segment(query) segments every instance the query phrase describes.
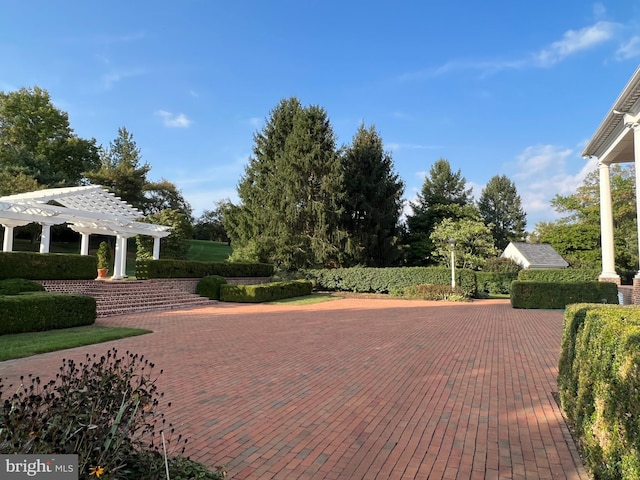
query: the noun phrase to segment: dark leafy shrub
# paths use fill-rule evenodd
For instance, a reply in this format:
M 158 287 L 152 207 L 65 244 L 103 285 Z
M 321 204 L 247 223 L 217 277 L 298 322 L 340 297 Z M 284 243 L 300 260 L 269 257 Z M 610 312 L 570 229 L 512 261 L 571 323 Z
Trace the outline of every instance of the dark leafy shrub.
M 449 285 L 420 284 L 422 285 L 414 285 L 406 287 L 403 289 L 400 295 L 405 298 L 429 300 L 465 301 L 470 299 L 464 295 L 464 291 L 459 287 L 453 288 Z
M 23 292 L 36 291 L 45 291 L 45 289 L 40 283 L 30 280 L 19 278 L 15 278 L 9 279 L 0 280 L 0 295 L 16 295 Z
M 521 270 L 518 275 L 518 280 L 528 281 L 558 283 L 571 282 L 582 282 L 597 281 L 600 274 L 599 270 L 569 268 L 565 269 L 537 269 Z
M 211 275 L 219 275 L 227 278 L 234 277 L 269 277 L 274 273 L 274 268 L 272 264 L 256 263 L 214 262 L 207 262 L 176 260 L 164 260 L 138 259 L 136 262 L 136 277 L 140 279 L 161 278 L 201 278 Z
M 516 262 L 513 259 L 501 257 L 492 257 L 488 258 L 482 268 L 482 272 L 501 273 L 506 273 L 517 274 L 521 270 L 521 266 Z
M 482 298 L 486 298 L 492 294 L 509 294 L 511 290 L 511 282 L 517 278 L 517 273 L 511 272 L 507 273 L 493 272 L 476 272 L 477 288 L 477 297 Z
M 72 360 L 64 360 L 55 379 L 45 382 L 36 376 L 21 377 L 19 388 L 8 384 L 6 395 L 4 385 L 0 382 L 0 454 L 78 454 L 79 479 L 88 479 L 103 475 L 107 478 L 134 478 L 144 480 L 165 478 L 163 470 L 160 475 L 152 466 L 157 465 L 163 436 L 170 448 L 172 458 L 183 456 L 187 440 L 180 435 L 175 436 L 174 426 L 166 421 L 164 413 L 158 411 L 163 395 L 157 388 L 157 376 L 153 373 L 154 365 L 142 356 L 128 352 L 120 357 L 116 349 L 110 349 L 105 356 L 87 355 L 84 362 L 77 363 Z M 192 467 L 178 459 L 171 461 L 176 469 Z M 177 475 L 171 478 L 197 478 Z
M 224 277 L 215 275 L 210 275 L 202 278 L 199 282 L 196 288 L 196 293 L 201 296 L 204 296 L 210 299 L 215 300 L 220 300 L 220 289 L 221 285 L 228 284 Z

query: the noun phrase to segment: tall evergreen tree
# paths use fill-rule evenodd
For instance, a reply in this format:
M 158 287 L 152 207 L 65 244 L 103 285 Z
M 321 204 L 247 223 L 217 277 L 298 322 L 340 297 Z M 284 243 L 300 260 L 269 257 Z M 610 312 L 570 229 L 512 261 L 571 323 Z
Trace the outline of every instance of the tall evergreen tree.
M 238 186 L 241 205 L 225 208 L 223 219 L 224 226 L 234 245 L 234 258 L 251 259 L 272 262 L 286 269 L 335 265 L 341 262 L 341 244 L 344 240 L 344 234 L 339 227 L 344 189 L 341 161 L 337 153 L 335 136 L 325 110 L 318 106 L 303 107 L 295 97 L 281 101 L 272 111 L 265 127 L 254 135 L 253 155 Z
M 477 204 L 478 210 L 484 222 L 491 230 L 496 246 L 499 250 L 504 250 L 511 240 L 522 241 L 525 235 L 526 215 L 522 207 L 521 199 L 517 192 L 515 184 L 505 175 L 497 175 L 491 178 L 483 190 Z
M 92 183 L 102 185 L 106 187 L 117 196 L 140 210 L 145 212 L 146 205 L 145 188 L 148 184 L 147 175 L 151 168 L 147 163 L 141 165 L 141 154 L 132 135 L 124 126 L 118 129 L 118 137 L 111 142 L 108 148 L 101 151 L 101 166 L 97 171 L 87 172 L 86 176 Z
M 402 208 L 402 197 L 404 190 L 404 184 L 393 170 L 393 160 L 391 154 L 384 151 L 382 139 L 373 125 L 368 128 L 361 124 L 350 145 L 346 150 L 343 158 L 346 196 L 344 203 L 343 225 L 349 236 L 347 251 L 351 254 L 350 263 L 376 267 L 392 266 L 397 260 L 399 255 L 398 239 L 399 235 L 399 220 Z
M 466 180 L 462 175 L 460 170 L 453 172 L 448 160 L 441 158 L 432 165 L 418 196 L 417 202 L 409 202 L 414 214 L 407 215 L 407 235 L 405 242 L 408 246 L 406 262 L 410 265 L 421 265 L 433 263 L 432 253 L 435 248 L 430 236 L 436 226 L 443 220 L 447 218 L 454 220 L 465 218 L 476 219 L 477 211 L 473 203 L 471 195 L 472 189 L 466 189 Z

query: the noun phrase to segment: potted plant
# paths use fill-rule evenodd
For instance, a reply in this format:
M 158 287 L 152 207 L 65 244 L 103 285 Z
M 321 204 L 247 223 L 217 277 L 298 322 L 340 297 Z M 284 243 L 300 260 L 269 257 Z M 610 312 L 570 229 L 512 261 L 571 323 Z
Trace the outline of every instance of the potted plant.
M 110 249 L 108 245 L 105 241 L 102 241 L 99 246 L 96 253 L 97 259 L 98 278 L 106 278 L 108 274 L 108 270 L 111 259 L 111 253 Z

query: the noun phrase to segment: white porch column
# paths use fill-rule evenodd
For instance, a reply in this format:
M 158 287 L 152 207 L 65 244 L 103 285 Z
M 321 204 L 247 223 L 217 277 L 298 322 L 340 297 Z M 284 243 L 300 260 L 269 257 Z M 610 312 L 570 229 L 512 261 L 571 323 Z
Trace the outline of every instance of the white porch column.
M 41 223 L 42 230 L 41 235 L 40 249 L 40 253 L 49 253 L 51 236 L 50 232 L 51 224 L 45 223 Z
M 635 185 L 636 187 L 636 200 L 637 220 L 640 222 L 640 208 L 637 207 L 640 205 L 640 123 L 637 123 L 637 118 L 634 123 L 627 125 L 633 129 L 634 137 L 634 161 L 636 177 Z M 640 242 L 640 223 L 638 225 L 638 238 Z M 640 269 L 634 278 L 640 279 Z M 640 243 L 639 245 L 639 254 L 640 252 Z
M 13 225 L 3 224 L 4 229 L 3 248 L 3 252 L 11 252 L 13 247 L 14 227 Z
M 600 206 L 601 232 L 602 270 L 599 280 L 604 281 L 619 283 L 620 279 L 615 270 L 615 250 L 613 226 L 612 200 L 610 182 L 610 165 L 599 161 L 599 184 Z
M 114 279 L 122 279 L 122 255 L 123 257 L 122 248 L 122 235 L 118 234 L 116 237 L 115 248 L 115 254 L 113 274 L 111 278 Z
M 121 236 L 121 249 L 120 268 L 121 276 L 124 278 L 128 277 L 127 276 L 126 271 L 127 249 L 127 241 L 128 237 L 126 236 Z
M 160 237 L 154 237 L 153 250 L 153 257 L 154 261 L 159 259 L 160 249 Z
M 84 256 L 88 255 L 89 247 L 89 234 L 87 233 L 81 233 L 81 240 L 80 255 L 84 255 Z

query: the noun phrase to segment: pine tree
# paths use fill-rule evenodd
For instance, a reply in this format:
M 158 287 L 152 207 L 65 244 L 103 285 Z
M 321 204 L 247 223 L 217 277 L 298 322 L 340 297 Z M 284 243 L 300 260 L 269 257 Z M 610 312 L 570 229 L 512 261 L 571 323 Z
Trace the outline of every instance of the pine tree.
M 147 175 L 151 168 L 147 163 L 141 165 L 141 155 L 132 135 L 124 126 L 118 129 L 118 137 L 112 141 L 107 149 L 101 151 L 101 167 L 96 171 L 87 173 L 86 177 L 93 183 L 103 185 L 116 195 L 133 206 L 144 212 L 146 206 L 145 187 L 148 183 Z
M 346 196 L 344 206 L 343 225 L 349 236 L 348 247 L 351 263 L 376 267 L 390 266 L 396 262 L 399 255 L 398 241 L 399 233 L 399 220 L 402 208 L 402 197 L 404 190 L 404 184 L 393 170 L 393 160 L 391 154 L 384 151 L 382 139 L 373 125 L 368 128 L 361 124 L 350 145 L 346 150 L 343 158 Z
M 325 110 L 317 106 L 303 107 L 295 97 L 281 101 L 272 111 L 265 127 L 254 135 L 253 154 L 237 189 L 242 204 L 225 208 L 223 222 L 234 246 L 234 258 L 272 262 L 284 269 L 338 265 L 341 261 L 341 244 L 344 240 L 344 234 L 339 227 L 344 186 L 341 162 L 336 150 L 335 136 Z
M 491 230 L 496 246 L 499 250 L 504 250 L 510 241 L 522 241 L 525 235 L 526 219 L 526 214 L 522 208 L 521 198 L 517 193 L 516 185 L 505 175 L 497 175 L 491 178 L 483 190 L 477 205 L 480 215 L 486 224 Z
M 406 262 L 410 265 L 422 265 L 433 263 L 432 253 L 435 248 L 430 236 L 436 226 L 443 220 L 447 218 L 454 220 L 465 218 L 475 218 L 477 214 L 471 195 L 472 189 L 466 189 L 466 180 L 462 175 L 460 170 L 454 173 L 448 161 L 441 158 L 432 165 L 419 194 L 417 202 L 410 202 L 414 214 L 407 216 L 407 223 L 408 233 L 405 242 L 408 246 Z

